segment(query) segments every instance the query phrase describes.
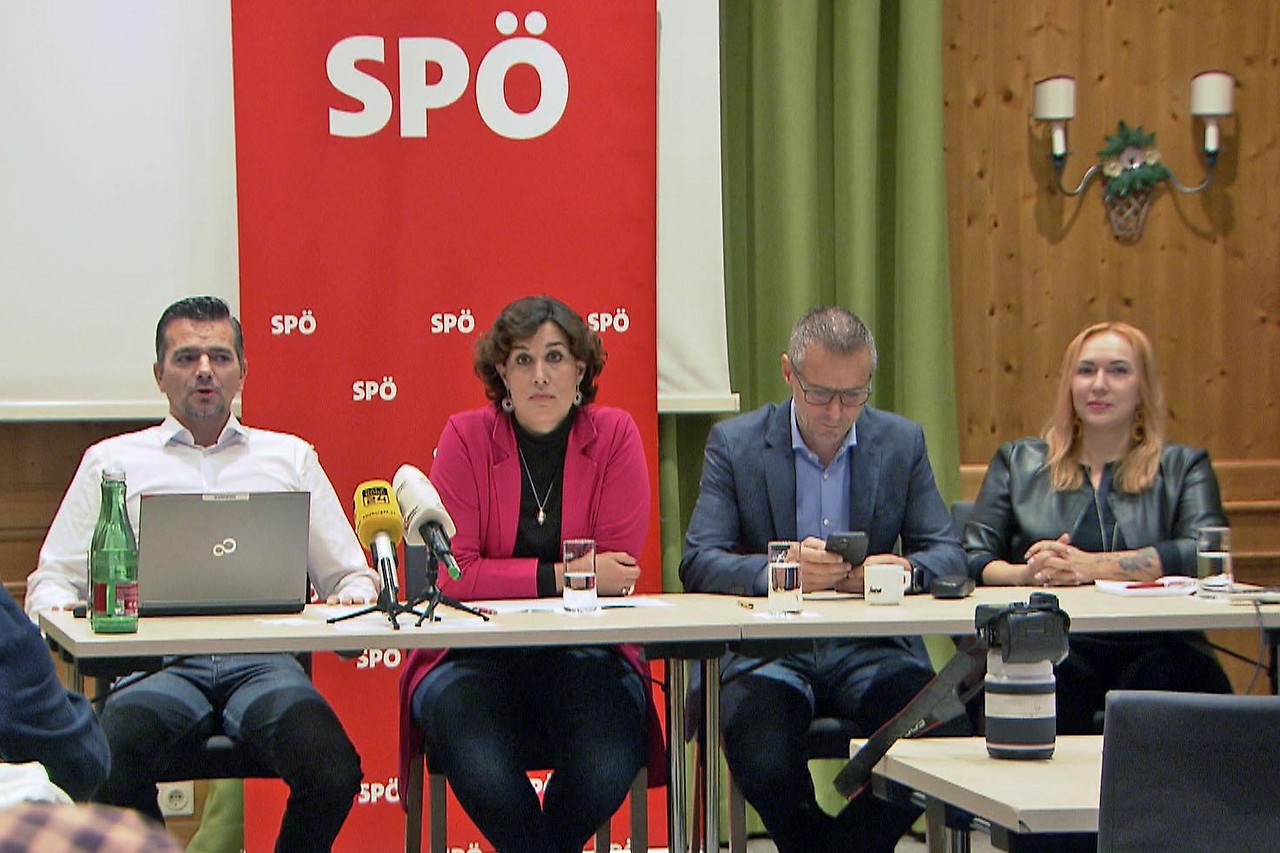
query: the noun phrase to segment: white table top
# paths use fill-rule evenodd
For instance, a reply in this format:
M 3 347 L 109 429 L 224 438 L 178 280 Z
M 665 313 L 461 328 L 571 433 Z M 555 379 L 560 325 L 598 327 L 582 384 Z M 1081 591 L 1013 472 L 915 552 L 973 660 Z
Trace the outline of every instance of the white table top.
M 955 806 L 1016 833 L 1097 832 L 1102 752 L 1102 736 L 1057 736 L 1054 757 L 1044 760 L 1015 760 L 990 758 L 983 738 L 928 738 L 899 740 L 873 769 L 873 773 L 951 806 Z
M 766 615 L 764 598 L 742 599 L 736 596 L 673 593 L 604 600 L 605 610 L 583 616 L 557 611 L 555 600 L 471 602 L 501 611 L 487 622 L 443 606 L 437 609 L 442 621 L 415 627 L 416 616 L 400 616 L 401 630 L 393 630 L 385 614 L 374 613 L 330 626 L 325 618 L 360 608 L 309 606 L 299 615 L 272 616 L 143 617 L 136 634 L 93 634 L 86 620 L 63 610 L 41 613 L 40 626 L 53 641 L 75 657 L 431 647 L 461 648 L 665 642 L 686 643 L 748 640 L 928 634 L 968 635 L 974 632 L 974 611 L 979 603 L 1000 604 L 1026 600 L 1034 588 L 988 586 L 961 600 L 937 600 L 927 595 L 906 597 L 901 605 L 872 606 L 858 598 L 822 593 L 805 598 L 802 614 L 784 617 Z M 1053 589 L 1071 619 L 1071 632 L 1145 631 L 1280 627 L 1280 605 L 1264 605 L 1260 609 L 1186 597 L 1119 596 L 1102 593 L 1091 587 Z
M 474 606 L 498 610 L 488 621 L 441 605 L 437 610 L 440 621 L 415 627 L 417 617 L 406 613 L 399 618 L 400 630 L 394 630 L 385 614 L 377 612 L 330 625 L 326 618 L 362 608 L 309 605 L 299 614 L 141 618 L 136 634 L 94 634 L 85 618 L 75 618 L 70 611 L 47 611 L 40 614 L 40 625 L 50 640 L 76 658 L 281 651 L 330 651 L 375 648 L 464 648 L 669 642 L 684 643 L 735 641 L 740 638 L 738 606 L 726 606 L 722 596 L 667 594 L 601 600 L 606 606 L 593 614 L 570 614 L 557 609 L 553 600 L 469 602 Z
M 1103 593 L 1091 586 L 1044 589 L 1021 587 L 981 587 L 965 599 L 938 600 L 928 595 L 906 596 L 900 605 L 873 606 L 858 598 L 831 593 L 819 593 L 805 597 L 802 613 L 784 617 L 771 616 L 762 611 L 763 599 L 753 599 L 757 609 L 743 611 L 742 630 L 743 639 L 771 639 L 928 634 L 965 635 L 974 633 L 974 614 L 977 604 L 1004 604 L 1027 601 L 1032 592 L 1050 592 L 1058 596 L 1061 608 L 1070 616 L 1072 633 L 1132 631 L 1195 630 L 1244 628 L 1280 627 L 1280 605 L 1263 605 L 1260 609 L 1185 596 L 1125 596 Z

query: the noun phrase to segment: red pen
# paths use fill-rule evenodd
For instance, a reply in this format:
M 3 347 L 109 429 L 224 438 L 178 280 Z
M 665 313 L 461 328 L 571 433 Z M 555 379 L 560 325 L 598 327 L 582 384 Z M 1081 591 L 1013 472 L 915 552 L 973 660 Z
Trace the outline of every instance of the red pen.
M 1145 582 L 1131 582 L 1124 588 L 1131 589 L 1162 588 L 1166 585 L 1159 581 L 1147 581 Z

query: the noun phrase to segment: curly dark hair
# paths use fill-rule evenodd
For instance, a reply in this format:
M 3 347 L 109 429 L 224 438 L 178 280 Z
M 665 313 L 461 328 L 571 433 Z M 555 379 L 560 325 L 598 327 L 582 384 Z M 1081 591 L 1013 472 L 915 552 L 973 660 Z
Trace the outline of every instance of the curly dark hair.
M 604 368 L 606 355 L 598 334 L 592 330 L 578 313 L 554 297 L 541 295 L 521 298 L 505 306 L 495 319 L 490 330 L 477 341 L 474 369 L 476 374 L 486 385 L 486 396 L 498 405 L 508 392 L 496 367 L 506 363 L 515 342 L 531 338 L 543 324 L 549 321 L 555 323 L 567 337 L 569 353 L 586 366 L 579 387 L 584 405 L 595 400 L 598 389 L 596 380 Z

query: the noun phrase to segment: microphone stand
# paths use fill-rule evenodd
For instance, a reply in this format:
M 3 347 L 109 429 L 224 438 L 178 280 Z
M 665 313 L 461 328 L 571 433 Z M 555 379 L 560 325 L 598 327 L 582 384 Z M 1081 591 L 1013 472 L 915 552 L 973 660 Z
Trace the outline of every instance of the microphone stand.
M 326 622 L 330 624 L 361 616 L 373 612 L 382 612 L 386 614 L 393 628 L 399 630 L 398 618 L 401 614 L 410 613 L 420 617 L 418 622 L 419 626 L 426 615 L 414 607 L 421 602 L 420 598 L 402 604 L 398 599 L 398 586 L 395 561 L 391 559 L 378 560 L 382 583 L 382 587 L 376 603 L 348 614 L 328 618 Z
M 427 602 L 425 611 L 412 611 L 420 615 L 414 627 L 420 627 L 424 621 L 438 621 L 439 617 L 435 616 L 435 610 L 441 603 L 458 611 L 477 616 L 485 621 L 489 621 L 489 615 L 458 600 L 443 594 L 438 585 L 439 561 L 432 549 L 427 548 L 425 570 L 426 582 L 421 593 L 411 602 L 411 606 Z

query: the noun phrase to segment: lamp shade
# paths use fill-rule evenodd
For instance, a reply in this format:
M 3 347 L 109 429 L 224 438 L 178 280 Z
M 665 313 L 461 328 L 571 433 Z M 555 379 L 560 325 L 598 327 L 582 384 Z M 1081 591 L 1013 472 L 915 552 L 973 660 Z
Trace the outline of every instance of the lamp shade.
M 1227 116 L 1233 114 L 1233 102 L 1235 79 L 1230 73 L 1219 71 L 1206 71 L 1194 77 L 1191 84 L 1190 111 L 1193 116 Z
M 1074 118 L 1075 94 L 1075 79 L 1069 76 L 1056 76 L 1039 81 L 1034 85 L 1033 100 L 1033 115 L 1035 119 L 1043 121 L 1061 121 Z

